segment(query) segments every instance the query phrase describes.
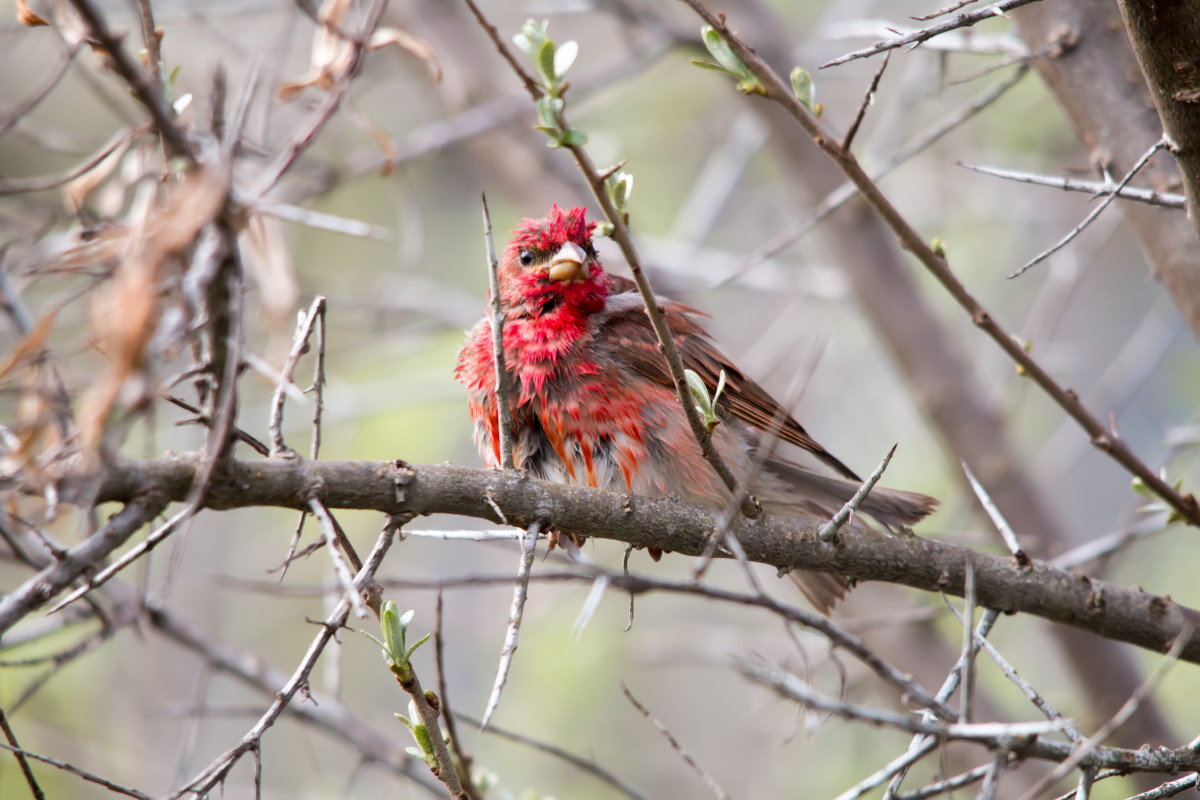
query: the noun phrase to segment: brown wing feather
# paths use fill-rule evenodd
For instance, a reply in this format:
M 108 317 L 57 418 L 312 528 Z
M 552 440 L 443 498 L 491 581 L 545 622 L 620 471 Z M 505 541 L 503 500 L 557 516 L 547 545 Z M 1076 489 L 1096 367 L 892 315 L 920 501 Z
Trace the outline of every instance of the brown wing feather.
M 817 443 L 792 416 L 782 409 L 774 399 L 754 381 L 747 377 L 718 350 L 696 319 L 701 313 L 680 303 L 662 300 L 661 306 L 686 369 L 694 370 L 714 392 L 722 369 L 726 374 L 726 384 L 718 404 L 732 415 L 761 431 L 776 429 L 780 438 L 810 452 L 841 475 L 852 480 L 861 480 L 852 470 Z M 620 355 L 637 372 L 663 385 L 673 385 L 665 360 L 659 350 L 658 341 L 641 304 L 608 314 L 603 324 L 607 330 L 606 341 L 615 343 Z M 636 291 L 632 281 L 618 276 L 612 276 L 618 292 Z

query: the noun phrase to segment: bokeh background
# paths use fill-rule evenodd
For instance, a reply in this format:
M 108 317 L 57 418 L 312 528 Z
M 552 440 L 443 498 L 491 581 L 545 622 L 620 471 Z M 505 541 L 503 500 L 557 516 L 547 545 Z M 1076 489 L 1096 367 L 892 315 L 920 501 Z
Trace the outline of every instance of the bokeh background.
M 393 0 L 384 21 L 425 40 L 443 74 L 434 84 L 427 60 L 394 47 L 371 54 L 344 107 L 277 190 L 279 200 L 377 226 L 375 239 L 270 220 L 254 257 L 250 349 L 277 370 L 291 342 L 294 310 L 319 293 L 328 297 L 328 376 L 322 457 L 477 464 L 463 394 L 450 372 L 465 329 L 482 315 L 487 286 L 478 194 L 487 191 L 498 236 L 553 203 L 588 205 L 589 196 L 565 153 L 546 148 L 528 100 L 462 4 L 440 0 Z M 917 532 L 999 552 L 1003 549 L 964 491 L 959 465 L 938 444 L 851 291 L 823 226 L 763 260 L 750 257 L 812 212 L 751 105 L 724 77 L 692 67 L 699 24 L 682 6 L 643 2 L 488 2 L 483 7 L 507 37 L 528 17 L 549 18 L 555 39 L 579 41 L 570 114 L 600 165 L 626 159 L 635 180 L 632 226 L 658 289 L 713 315 L 710 328 L 732 358 L 788 403 L 815 438 L 863 474 L 900 443 L 885 483 L 942 497 L 944 507 Z M 1113 207 L 1068 247 L 1015 281 L 1005 276 L 1065 234 L 1091 210 L 1089 196 L 1002 181 L 965 170 L 956 161 L 1086 178 L 1097 176 L 1054 101 L 1032 71 L 1017 81 L 1021 48 L 1007 19 L 994 19 L 957 43 L 895 53 L 855 143 L 859 158 L 871 169 L 989 90 L 1016 80 L 998 101 L 881 180 L 884 190 L 925 236 L 942 240 L 956 273 L 1050 370 L 1102 415 L 1110 411 L 1135 453 L 1194 487 L 1199 375 L 1196 344 Z M 733 797 L 832 797 L 889 760 L 908 744 L 904 734 L 811 717 L 737 677 L 731 656 L 757 652 L 807 670 L 820 688 L 893 708 L 898 701 L 812 635 L 794 640 L 768 615 L 679 597 L 642 596 L 627 632 L 628 597 L 610 591 L 583 632 L 572 632 L 589 586 L 533 583 L 517 656 L 495 723 L 593 759 L 652 797 L 705 797 L 709 792 L 621 695 L 624 682 Z M 152 631 L 134 625 L 54 674 L 11 715 L 26 746 L 155 794 L 165 793 L 238 739 L 267 702 Z M 229 644 L 290 673 L 328 609 L 329 561 L 321 551 L 278 575 L 296 519 L 292 511 L 206 512 L 128 577 Z M 247 181 L 323 99 L 319 87 L 280 103 L 275 91 L 308 70 L 313 24 L 291 1 L 154 2 L 167 68 L 179 67 L 175 94 L 196 97 L 181 119 L 201 126 L 215 68 L 222 67 L 234 94 L 259 70 L 242 162 Z M 1128 474 L 1096 451 L 924 273 L 918 279 L 1003 413 L 1029 473 L 1046 488 L 1076 545 L 1145 520 Z M 101 363 L 89 340 L 87 273 L 38 268 L 76 232 L 63 190 L 0 197 L 0 236 L 8 277 L 34 312 L 61 304 L 54 344 L 71 388 L 86 387 Z M 139 115 L 121 85 L 84 51 L 45 100 L 0 137 L 0 180 L 66 170 Z M 814 79 L 826 122 L 841 131 L 851 120 L 878 60 L 818 71 L 819 64 L 934 9 L 926 3 L 853 1 L 764 4 Z M 858 588 L 836 615 L 927 686 L 936 687 L 956 656 L 962 632 L 939 598 L 890 585 Z M 265 798 L 376 798 L 424 795 L 321 732 L 284 718 L 264 741 Z M 444 632 L 450 702 L 464 713 L 481 715 L 500 653 L 511 590 L 503 585 L 446 591 Z M 608 798 L 614 790 L 554 758 L 462 725 L 467 747 L 498 785 L 494 797 Z M 1176 526 L 1162 527 L 1087 571 L 1123 585 L 1140 584 L 1193 607 L 1200 605 L 1194 533 Z M 367 638 L 350 633 L 312 677 L 314 695 L 332 694 L 377 729 L 408 737 L 391 715 L 406 704 Z M 999 647 L 1051 701 L 1088 728 L 1099 723 L 1039 620 L 1004 617 L 993 636 Z M 516 572 L 516 546 L 412 536 L 391 551 L 382 575 L 409 580 Z M 53 28 L 21 28 L 8 17 L 0 27 L 0 110 L 7 114 L 55 72 L 65 49 Z M 172 424 L 184 414 L 164 403 L 130 430 L 125 450 L 137 456 L 198 448 L 202 429 Z M 91 221 L 120 217 L 135 202 L 140 165 L 128 156 L 85 199 Z M 1200 673 L 1185 664 L 1173 669 L 1155 698 L 1185 741 L 1193 738 Z M 981 659 L 979 695 L 987 713 L 1014 720 L 1036 715 L 988 661 Z M 272 381 L 248 371 L 238 425 L 265 437 Z M 0 706 L 10 709 L 43 675 L 46 666 L 0 668 Z M 92 798 L 108 793 L 46 768 L 37 770 L 51 797 Z M 386 596 L 416 611 L 415 628 L 432 628 L 434 592 L 392 589 Z M 78 625 L 0 656 L 23 659 L 65 648 L 85 630 Z M 378 515 L 350 511 L 338 517 L 356 543 L 367 548 L 381 525 Z M 690 559 L 632 556 L 633 569 L 684 577 Z M 311 407 L 290 402 L 285 433 L 305 453 Z M 102 2 L 111 23 L 137 41 L 134 3 Z M 13 760 L 0 757 L 0 797 L 21 797 L 26 789 Z M 441 516 L 412 522 L 415 531 L 478 529 L 478 522 Z M 66 509 L 49 529 L 72 542 L 85 521 Z M 225 796 L 252 797 L 248 761 L 232 774 Z M 594 541 L 586 555 L 619 566 L 623 547 Z M 1117 779 L 1097 786 L 1095 797 L 1125 797 L 1132 785 Z M 710 580 L 740 589 L 737 569 L 718 564 Z M 14 587 L 26 573 L 0 562 L 0 587 Z M 430 648 L 416 662 L 429 686 L 434 683 Z M 611 245 L 600 252 L 613 272 L 625 269 Z M 764 568 L 774 594 L 800 602 Z M 732 20 L 752 4 L 726 4 Z

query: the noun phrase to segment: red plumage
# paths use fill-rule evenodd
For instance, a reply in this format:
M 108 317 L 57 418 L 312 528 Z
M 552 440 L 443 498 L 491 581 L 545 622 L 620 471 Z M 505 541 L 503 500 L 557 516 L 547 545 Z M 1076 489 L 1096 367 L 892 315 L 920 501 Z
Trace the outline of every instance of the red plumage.
M 504 334 L 505 362 L 517 388 L 510 402 L 515 424 L 514 462 L 518 469 L 549 480 L 648 495 L 674 494 L 699 503 L 727 507 L 731 495 L 703 458 L 678 403 L 667 367 L 632 281 L 606 273 L 598 263 L 591 239 L 595 224 L 586 220 L 585 209 L 552 207 L 545 219 L 526 219 L 503 252 L 499 266 L 499 292 L 507 313 Z M 855 493 L 860 483 L 852 471 L 812 439 L 798 422 L 722 354 L 701 326 L 699 313 L 677 302 L 658 298 L 686 367 L 698 373 L 713 390 L 722 369 L 728 378 L 718 409 L 724 421 L 712 433 L 718 451 L 736 475 L 744 475 L 763 432 L 773 427 L 780 441 L 752 487 L 768 512 L 790 515 L 828 517 Z M 488 466 L 500 466 L 492 336 L 486 317 L 471 330 L 459 356 L 454 376 L 467 387 L 476 444 Z M 886 525 L 907 525 L 925 517 L 938 503 L 925 495 L 876 487 L 859 509 Z M 845 581 L 832 575 L 791 573 L 815 606 L 826 611 L 845 593 Z

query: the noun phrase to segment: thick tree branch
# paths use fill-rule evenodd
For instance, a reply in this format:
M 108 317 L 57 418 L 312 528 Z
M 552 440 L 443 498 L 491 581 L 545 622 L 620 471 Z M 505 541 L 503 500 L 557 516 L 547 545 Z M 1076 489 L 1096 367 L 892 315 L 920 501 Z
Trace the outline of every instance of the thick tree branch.
M 315 492 L 329 508 L 371 509 L 390 514 L 452 513 L 500 522 L 524 526 L 548 517 L 560 532 L 621 541 L 689 555 L 701 555 L 716 523 L 710 510 L 669 498 L 646 498 L 555 484 L 513 474 L 448 465 L 410 465 L 403 462 L 296 461 L 232 462 L 210 482 L 205 505 L 216 510 L 265 505 L 301 509 Z M 815 534 L 824 521 L 765 517 L 758 520 L 738 519 L 732 526 L 750 561 L 838 574 L 862 581 L 875 580 L 962 596 L 967 562 L 975 570 L 977 604 L 1007 612 L 1024 612 L 1163 653 L 1187 626 L 1200 626 L 1200 612 L 1137 589 L 1124 589 L 1038 563 L 1022 570 L 1012 558 L 986 554 L 949 543 L 912 536 L 888 537 L 873 533 L 844 532 L 836 547 L 820 543 Z M 116 459 L 98 481 L 97 501 L 127 501 L 152 491 L 174 501 L 187 498 L 200 464 L 195 455 L 152 460 Z M 0 616 L 5 627 L 50 599 L 53 593 L 24 594 L 4 600 L 9 616 Z M 66 475 L 60 488 L 65 502 L 80 496 L 87 485 L 86 476 Z M 1180 657 L 1200 664 L 1200 635 L 1192 634 Z M 45 579 L 40 574 L 28 583 L 36 586 Z
M 1197 53 L 1197 44 L 1200 40 L 1200 7 L 1195 2 L 1149 3 L 1120 0 L 1119 4 L 1134 52 L 1140 64 L 1172 151 L 1179 166 L 1187 197 L 1192 226 L 1200 235 L 1200 57 Z

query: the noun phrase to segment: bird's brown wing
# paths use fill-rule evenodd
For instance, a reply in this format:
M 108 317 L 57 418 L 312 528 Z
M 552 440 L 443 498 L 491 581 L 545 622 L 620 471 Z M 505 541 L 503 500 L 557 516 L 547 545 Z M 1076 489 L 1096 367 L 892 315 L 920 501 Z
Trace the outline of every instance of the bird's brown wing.
M 844 477 L 857 481 L 861 480 L 853 471 L 814 440 L 794 418 L 789 414 L 759 385 L 747 377 L 720 352 L 696 319 L 703 314 L 682 304 L 660 299 L 660 304 L 685 368 L 697 372 L 711 392 L 715 391 L 722 369 L 726 375 L 726 384 L 717 404 L 729 413 L 760 431 L 774 430 L 781 439 L 807 450 Z M 610 311 L 604 317 L 605 340 L 612 343 L 618 356 L 640 374 L 665 386 L 674 386 L 655 334 L 645 313 L 644 305 L 627 296 L 626 292 L 637 292 L 631 280 L 612 275 L 618 293 L 609 298 Z

